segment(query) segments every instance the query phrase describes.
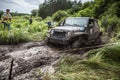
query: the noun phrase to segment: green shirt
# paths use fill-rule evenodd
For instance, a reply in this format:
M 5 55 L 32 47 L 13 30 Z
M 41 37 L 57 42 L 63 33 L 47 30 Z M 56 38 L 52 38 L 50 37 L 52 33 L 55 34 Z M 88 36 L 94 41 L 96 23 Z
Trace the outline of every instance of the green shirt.
M 9 13 L 10 14 L 4 13 L 3 16 L 3 21 L 6 22 L 10 23 L 12 18 L 11 14 Z

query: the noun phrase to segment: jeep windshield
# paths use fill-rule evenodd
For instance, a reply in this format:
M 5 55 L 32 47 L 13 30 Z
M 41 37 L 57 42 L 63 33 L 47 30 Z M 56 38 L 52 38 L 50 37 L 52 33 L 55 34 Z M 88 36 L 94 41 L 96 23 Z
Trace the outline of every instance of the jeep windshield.
M 88 18 L 66 18 L 64 25 L 65 26 L 72 26 L 79 27 L 83 27 L 83 26 L 88 24 Z

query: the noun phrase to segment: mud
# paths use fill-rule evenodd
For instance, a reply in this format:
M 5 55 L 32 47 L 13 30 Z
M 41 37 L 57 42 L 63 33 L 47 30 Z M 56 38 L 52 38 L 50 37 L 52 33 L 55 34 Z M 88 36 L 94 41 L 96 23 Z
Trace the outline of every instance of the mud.
M 62 48 L 44 45 L 42 42 L 28 42 L 30 43 L 25 43 L 17 45 L 0 45 L 0 80 L 10 80 L 8 79 L 9 75 L 11 63 L 11 60 L 14 59 L 13 65 L 12 76 L 11 74 L 12 80 L 44 80 L 43 78 L 44 74 L 49 73 L 49 74 L 53 74 L 55 72 L 54 65 L 63 57 L 64 53 L 64 50 L 66 49 Z M 80 54 L 76 56 L 80 56 L 84 53 L 90 50 L 91 49 L 86 49 L 78 50 L 71 53 L 73 54 L 70 54 L 70 50 L 68 48 L 69 52 L 69 55 L 74 56 L 72 55 L 78 53 Z M 108 42 L 108 37 L 103 37 L 103 42 L 102 40 L 103 44 Z
M 51 74 L 55 72 L 54 67 L 53 67 L 55 62 L 60 59 L 60 58 L 62 55 L 60 52 L 59 54 L 60 50 L 54 47 L 54 49 L 52 46 L 52 48 L 48 46 L 44 45 L 43 47 L 43 44 L 38 42 L 28 42 L 30 43 L 26 43 L 18 45 L 1 45 L 0 48 L 0 80 L 8 80 L 10 68 L 12 58 L 13 59 L 14 59 L 12 75 L 10 76 L 12 76 L 12 80 L 43 80 L 43 76 L 45 73 L 49 73 Z

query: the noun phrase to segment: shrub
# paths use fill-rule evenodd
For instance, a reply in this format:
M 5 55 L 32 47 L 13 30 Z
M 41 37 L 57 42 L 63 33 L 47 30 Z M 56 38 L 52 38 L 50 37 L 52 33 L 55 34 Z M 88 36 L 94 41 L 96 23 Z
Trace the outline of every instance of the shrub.
M 15 24 L 16 29 L 17 28 L 21 28 L 21 24 Z
M 77 13 L 75 15 L 79 17 L 81 16 L 84 17 L 93 17 L 93 11 L 91 9 L 87 8 L 83 9 L 85 10 L 81 10 Z
M 57 12 L 53 14 L 53 19 L 54 21 L 58 21 L 59 22 L 62 18 L 67 17 L 69 16 L 67 12 L 65 11 L 60 10 L 58 11 Z
M 28 34 L 28 33 L 25 32 L 20 30 L 15 30 L 17 31 L 1 31 L 0 34 L 0 44 L 16 44 L 25 42 L 30 41 Z
M 40 17 L 36 17 L 35 20 L 38 21 L 42 21 L 42 18 Z
M 28 32 L 34 33 L 37 32 L 41 32 L 47 29 L 47 25 L 43 22 L 35 22 L 29 27 Z
M 113 31 L 118 33 L 120 29 L 119 27 L 120 26 L 120 21 L 119 21 L 120 19 L 116 15 L 113 15 L 113 16 L 112 15 L 106 15 L 106 16 L 104 16 L 101 18 L 101 26 L 105 29 L 106 32 L 109 28 L 113 27 L 111 32 Z M 112 16 L 112 17 L 111 16 Z

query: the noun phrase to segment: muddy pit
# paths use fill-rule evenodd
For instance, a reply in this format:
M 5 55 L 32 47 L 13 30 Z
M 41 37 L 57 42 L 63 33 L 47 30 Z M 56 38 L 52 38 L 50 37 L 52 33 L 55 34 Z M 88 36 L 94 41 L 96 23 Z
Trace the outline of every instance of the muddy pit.
M 13 59 L 14 59 L 13 65 L 12 76 L 12 80 L 43 80 L 43 74 L 48 73 L 52 74 L 52 73 L 56 72 L 55 71 L 53 67 L 55 63 L 59 60 L 62 55 L 60 52 L 60 50 L 54 47 L 54 49 L 52 46 L 52 48 L 48 46 L 44 45 L 43 47 L 42 43 L 34 42 L 28 42 L 30 43 L 26 43 L 18 45 L 1 45 L 0 48 L 0 80 L 8 80 L 10 68 L 12 58 Z
M 44 45 L 42 42 L 28 42 L 30 43 L 25 43 L 17 45 L 0 45 L 0 80 L 8 80 L 11 62 L 12 59 L 14 59 L 13 66 L 12 74 L 11 77 L 12 75 L 12 80 L 44 80 L 43 78 L 44 74 L 48 73 L 51 74 L 55 72 L 54 65 L 55 64 L 61 59 L 64 54 L 63 54 L 64 49 L 62 47 L 62 49 L 57 47 L 56 49 L 56 47 Z M 90 50 L 91 49 L 86 50 L 87 49 L 83 50 L 80 50 L 76 52 L 75 50 L 75 53 L 79 53 L 77 56 L 81 56 L 80 53 L 86 53 L 85 52 Z M 104 38 L 102 42 L 107 43 L 109 39 L 105 37 Z

